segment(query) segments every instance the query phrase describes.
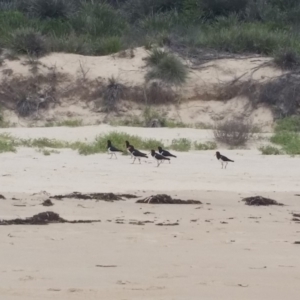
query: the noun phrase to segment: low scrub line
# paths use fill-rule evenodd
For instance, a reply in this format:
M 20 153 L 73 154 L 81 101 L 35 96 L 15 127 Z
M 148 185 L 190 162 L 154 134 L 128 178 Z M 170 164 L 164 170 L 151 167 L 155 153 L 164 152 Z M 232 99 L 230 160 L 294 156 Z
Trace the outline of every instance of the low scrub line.
M 5 152 L 16 152 L 17 147 L 31 147 L 41 149 L 47 148 L 58 149 L 70 149 L 77 150 L 80 155 L 88 155 L 106 152 L 107 140 L 111 140 L 113 142 L 114 146 L 124 151 L 125 156 L 126 154 L 125 143 L 126 139 L 138 149 L 145 150 L 157 149 L 158 146 L 165 147 L 167 146 L 160 140 L 152 139 L 143 139 L 143 138 L 125 133 L 115 132 L 110 132 L 112 133 L 97 136 L 95 140 L 91 143 L 79 142 L 70 142 L 53 139 L 44 138 L 32 139 L 18 139 L 6 134 L 0 135 L 0 153 Z M 217 144 L 213 142 L 200 143 L 196 142 L 192 143 L 189 139 L 181 138 L 179 139 L 173 139 L 171 143 L 166 148 L 177 151 L 188 151 L 192 149 L 199 150 L 213 150 L 217 148 Z M 49 151 L 45 150 L 41 151 L 45 155 L 49 155 L 52 153 L 57 153 L 57 151 Z

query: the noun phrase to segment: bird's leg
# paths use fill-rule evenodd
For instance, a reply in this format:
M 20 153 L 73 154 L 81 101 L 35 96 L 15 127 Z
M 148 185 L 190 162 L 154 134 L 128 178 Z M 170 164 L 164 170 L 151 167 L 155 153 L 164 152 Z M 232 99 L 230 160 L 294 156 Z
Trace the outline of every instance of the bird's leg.
M 226 162 L 225 165 L 225 169 L 226 169 L 228 162 Z
M 223 162 L 221 160 L 222 170 L 223 168 Z
M 171 163 L 171 159 L 169 159 L 169 165 Z
M 141 164 L 141 160 L 142 159 L 138 158 L 139 160 L 139 164 Z
M 136 159 L 134 156 L 134 159 L 132 163 L 133 165 Z
M 158 160 L 157 161 L 157 166 L 158 168 L 160 164 Z
M 116 153 L 114 153 L 116 160 L 117 158 Z
M 113 153 L 110 153 L 111 157 L 110 155 L 110 159 L 112 159 Z

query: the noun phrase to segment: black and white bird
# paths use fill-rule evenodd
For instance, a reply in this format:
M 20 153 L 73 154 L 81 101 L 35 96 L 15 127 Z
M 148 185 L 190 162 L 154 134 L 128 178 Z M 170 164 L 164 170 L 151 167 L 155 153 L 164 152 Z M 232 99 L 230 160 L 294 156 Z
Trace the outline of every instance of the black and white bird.
M 148 158 L 148 156 L 144 153 L 143 153 L 136 149 L 131 145 L 129 148 L 130 153 L 131 153 L 134 158 L 133 162 L 131 163 L 134 164 L 135 160 L 138 159 L 140 164 L 141 164 L 141 158 Z
M 130 147 L 134 147 L 128 142 L 130 141 L 125 141 L 126 147 L 127 152 L 130 154 L 130 158 L 133 158 L 133 156 L 130 150 Z
M 116 152 L 122 152 L 122 151 L 113 146 L 110 140 L 108 140 L 107 143 L 107 148 L 108 154 L 112 155 L 110 156 L 110 160 L 113 156 L 114 155 L 117 160 Z
M 169 152 L 169 151 L 162 149 L 162 147 L 158 147 L 159 154 L 165 157 L 175 157 L 175 158 L 177 157 Z M 169 158 L 169 162 L 170 164 L 170 160 Z
M 222 170 L 224 165 L 225 165 L 225 169 L 226 169 L 228 162 L 233 162 L 235 161 L 231 160 L 225 156 L 221 155 L 219 151 L 217 151 L 216 154 L 217 159 L 221 162 L 222 168 Z
M 159 165 L 165 160 L 169 160 L 170 162 L 170 159 L 162 155 L 155 152 L 155 150 L 151 150 L 151 153 L 152 157 L 156 159 L 157 163 L 157 167 L 159 167 Z

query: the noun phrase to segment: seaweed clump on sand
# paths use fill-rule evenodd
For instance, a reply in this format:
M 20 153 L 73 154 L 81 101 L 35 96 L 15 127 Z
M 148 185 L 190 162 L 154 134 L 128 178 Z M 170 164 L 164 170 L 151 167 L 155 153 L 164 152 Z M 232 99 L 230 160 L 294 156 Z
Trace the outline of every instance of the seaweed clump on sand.
M 40 213 L 28 218 L 23 219 L 19 218 L 10 220 L 0 220 L 0 225 L 44 225 L 56 223 L 83 223 L 102 222 L 99 220 L 81 220 L 69 221 L 62 218 L 57 213 L 48 211 L 50 212 L 44 212 Z
M 193 200 L 188 200 L 174 199 L 170 196 L 165 194 L 156 194 L 158 195 L 153 195 L 140 200 L 136 201 L 136 203 L 142 203 L 161 204 L 202 204 L 201 201 Z
M 54 205 L 50 199 L 45 200 L 42 204 L 44 206 L 53 206 Z
M 261 196 L 255 196 L 251 197 L 248 197 L 241 200 L 244 201 L 246 205 L 253 206 L 267 206 L 272 205 L 283 206 L 284 204 L 278 202 L 272 199 L 263 197 Z
M 77 192 L 74 192 L 70 194 L 60 195 L 56 195 L 49 198 L 51 198 L 59 200 L 66 198 L 70 198 L 82 200 L 101 200 L 110 202 L 123 200 L 123 198 L 131 199 L 133 198 L 137 198 L 137 196 L 136 195 L 128 194 L 124 194 L 104 193 L 91 193 L 85 194 Z
M 295 221 L 296 223 L 300 223 L 300 214 L 298 213 L 294 213 L 292 214 L 293 216 L 292 221 Z

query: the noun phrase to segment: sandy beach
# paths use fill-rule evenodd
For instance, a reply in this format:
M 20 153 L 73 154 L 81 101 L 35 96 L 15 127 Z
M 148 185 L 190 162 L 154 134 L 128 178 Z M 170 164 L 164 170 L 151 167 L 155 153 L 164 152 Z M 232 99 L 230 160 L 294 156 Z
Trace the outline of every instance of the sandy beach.
M 255 147 L 248 150 L 219 150 L 235 161 L 224 171 L 214 155 L 214 151 L 192 151 L 184 153 L 177 152 L 178 158 L 157 168 L 154 159 L 143 160 L 141 164 L 131 165 L 130 157 L 119 155 L 117 160 L 110 160 L 107 154 L 80 156 L 77 152 L 67 149 L 46 157 L 34 149 L 20 148 L 17 153 L 1 153 L 0 192 L 6 198 L 0 200 L 0 219 L 26 218 L 45 211 L 54 211 L 67 220 L 101 220 L 101 223 L 81 224 L 22 225 L 0 226 L 1 242 L 0 271 L 0 299 L 101 299 L 245 299 L 297 299 L 300 291 L 300 268 L 299 245 L 293 243 L 300 240 L 300 228 L 298 223 L 292 220 L 292 213 L 299 213 L 300 163 L 299 157 L 279 156 L 263 157 Z M 201 201 L 202 205 L 173 205 L 137 204 L 135 199 L 111 202 L 73 199 L 52 200 L 54 206 L 46 207 L 40 205 L 43 201 L 56 194 L 70 193 L 76 191 L 84 193 L 98 192 L 131 193 L 143 198 L 150 195 L 163 193 L 185 200 L 192 199 Z M 97 135 L 117 128 L 104 126 L 76 128 L 18 128 L 0 130 L 20 138 L 47 137 L 72 141 L 85 139 L 92 140 Z M 165 142 L 169 139 L 186 136 L 193 140 L 208 140 L 212 137 L 209 131 L 185 129 L 143 129 L 121 128 L 120 131 L 133 131 L 140 136 L 155 137 Z M 241 198 L 258 195 L 265 196 L 284 204 L 284 206 L 255 207 L 245 205 Z M 158 226 L 159 223 L 179 225 L 171 226 Z

